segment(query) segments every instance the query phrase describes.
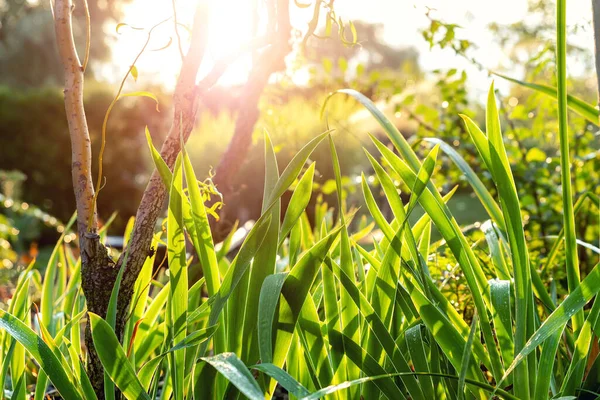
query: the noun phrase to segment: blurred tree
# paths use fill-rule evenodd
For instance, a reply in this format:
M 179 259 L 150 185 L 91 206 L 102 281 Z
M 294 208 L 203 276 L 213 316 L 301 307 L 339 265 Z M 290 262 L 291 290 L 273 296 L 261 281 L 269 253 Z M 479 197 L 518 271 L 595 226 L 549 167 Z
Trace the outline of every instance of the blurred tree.
M 73 214 L 73 194 L 72 183 L 64 177 L 70 174 L 71 160 L 64 152 L 70 147 L 62 93 L 58 88 L 34 88 L 16 91 L 6 87 L 0 87 L 0 137 L 10 141 L 10 146 L 0 146 L 0 170 L 18 170 L 25 175 L 25 180 L 18 191 L 8 191 L 0 175 L 0 183 L 3 193 L 14 200 L 21 200 L 36 205 L 64 222 Z M 129 217 L 134 215 L 152 164 L 146 151 L 131 152 L 132 148 L 145 148 L 146 142 L 143 132 L 146 125 L 153 132 L 159 132 L 165 129 L 167 115 L 156 111 L 154 103 L 148 99 L 137 99 L 129 98 L 122 101 L 112 114 L 108 125 L 111 145 L 106 148 L 104 174 L 109 184 L 103 190 L 104 196 L 100 196 L 98 205 L 101 215 L 106 219 L 113 211 L 119 213 L 113 229 L 117 232 L 122 232 Z M 109 88 L 96 84 L 90 84 L 84 100 L 87 112 L 88 122 L 94 153 L 97 154 L 100 143 L 101 128 L 105 111 L 113 96 Z M 155 90 L 160 99 L 161 108 L 168 109 L 169 100 Z M 57 238 L 51 237 L 50 243 Z
M 383 31 L 383 24 L 360 21 L 353 22 L 358 40 L 354 46 L 343 39 L 344 32 L 339 30 L 334 31 L 328 35 L 324 27 L 317 33 L 317 37 L 307 42 L 304 54 L 305 59 L 300 59 L 301 63 L 305 62 L 317 67 L 317 82 L 334 78 L 348 84 L 355 78 L 365 74 L 372 75 L 378 83 L 386 79 L 379 79 L 383 71 L 393 72 L 396 78 L 400 78 L 400 72 L 408 73 L 412 76 L 420 72 L 418 61 L 418 51 L 413 47 L 394 47 L 385 42 L 382 35 Z M 368 87 L 360 89 L 370 91 Z
M 418 60 L 418 51 L 412 47 L 399 48 L 391 46 L 382 39 L 383 24 L 360 21 L 354 21 L 354 26 L 357 32 L 358 44 L 350 46 L 340 39 L 340 31 L 335 31 L 330 37 L 326 37 L 325 27 L 317 34 L 324 38 L 309 40 L 306 50 L 307 61 L 321 63 L 323 59 L 328 58 L 335 60 L 342 58 L 349 60 L 356 58 L 361 62 L 367 72 L 384 69 L 397 69 L 407 62 L 416 64 Z
M 489 27 L 495 38 L 514 65 L 524 66 L 528 70 L 535 69 L 543 63 L 553 63 L 554 55 L 555 18 L 555 1 L 539 0 L 528 0 L 528 18 L 509 24 L 490 23 Z M 589 48 L 580 46 L 569 40 L 567 50 L 570 55 L 577 58 L 579 64 L 587 71 L 591 70 L 594 65 L 593 53 L 591 53 Z M 567 37 L 590 29 L 591 13 L 589 20 L 568 26 Z M 591 9 L 590 3 L 585 4 Z
M 55 42 L 53 18 L 51 9 L 48 1 L 20 0 L 2 0 L 0 4 L 0 83 L 15 86 L 39 86 L 45 84 L 59 84 L 62 80 L 62 69 Z M 98 61 L 106 60 L 110 54 L 110 49 L 103 31 L 108 22 L 118 20 L 122 15 L 122 6 L 132 0 L 88 0 L 90 16 L 91 32 L 91 59 Z M 75 35 L 78 48 L 85 48 L 85 32 L 86 20 L 84 7 L 78 3 L 73 13 Z

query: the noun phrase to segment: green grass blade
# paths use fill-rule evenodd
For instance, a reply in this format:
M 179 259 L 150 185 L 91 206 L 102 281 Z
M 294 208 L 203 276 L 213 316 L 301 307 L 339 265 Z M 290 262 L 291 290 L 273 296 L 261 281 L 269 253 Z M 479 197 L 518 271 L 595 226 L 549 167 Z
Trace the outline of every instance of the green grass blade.
M 492 370 L 499 379 L 502 375 L 502 366 L 487 314 L 486 303 L 491 306 L 489 299 L 489 290 L 487 280 L 481 266 L 458 225 L 437 191 L 430 191 L 429 184 L 420 197 L 419 201 L 434 222 L 450 248 L 455 257 L 459 262 L 472 294 L 477 309 L 481 319 L 482 330 L 489 352 Z M 388 162 L 406 183 L 410 187 L 414 187 L 417 176 L 400 158 L 378 140 L 372 138 L 376 146 Z
M 128 255 L 128 249 L 127 251 L 122 264 L 117 275 L 111 294 L 107 310 L 106 320 L 109 325 L 114 331 L 116 326 L 118 296 L 122 279 L 126 266 Z M 104 373 L 104 389 L 106 400 L 115 400 L 115 390 L 113 381 L 106 371 Z
M 290 393 L 299 398 L 304 397 L 310 395 L 310 392 L 302 385 L 284 370 L 280 368 L 275 365 L 268 363 L 262 363 L 252 366 L 251 368 L 265 373 L 275 380 L 284 388 Z
M 57 344 L 51 336 L 49 332 L 41 322 L 39 325 L 40 331 L 40 336 L 48 346 L 53 352 L 57 358 L 60 360 L 64 370 L 68 375 L 70 380 L 73 382 L 79 382 L 72 368 L 72 364 L 68 362 L 68 361 L 64 354 L 62 353 Z M 61 342 L 63 341 L 63 337 L 61 335 Z
M 214 249 L 217 249 L 217 259 L 220 261 L 225 258 L 231 249 L 231 246 L 234 236 L 238 229 L 239 222 L 240 221 L 236 220 L 231 228 L 230 232 L 222 242 L 217 244 Z
M 428 299 L 417 289 L 412 284 L 408 284 L 408 290 L 423 322 L 432 334 L 441 349 L 457 371 L 463 370 L 462 357 L 468 340 L 456 329 L 451 321 Z M 483 379 L 480 371 L 475 361 L 471 358 L 469 362 L 467 373 L 470 378 L 480 381 Z M 486 397 L 480 392 L 477 397 L 483 399 Z
M 238 327 L 234 325 L 230 326 L 230 336 L 237 335 L 240 348 L 241 360 L 252 364 L 258 361 L 260 351 L 258 339 L 257 326 L 260 292 L 266 277 L 272 275 L 275 271 L 279 238 L 281 205 L 280 196 L 272 197 L 279 182 L 279 170 L 275 153 L 271 140 L 266 130 L 264 135 L 265 177 L 263 192 L 262 213 L 270 213 L 271 217 L 270 224 L 264 240 L 256 255 L 249 273 L 249 282 L 247 288 L 247 293 L 239 292 L 246 296 L 238 301 L 233 300 L 230 304 L 234 309 L 231 314 L 239 314 L 238 320 L 243 324 Z M 296 179 L 299 171 L 295 175 L 291 175 L 287 178 Z M 234 345 L 227 350 L 233 351 L 238 350 Z M 242 289 L 241 284 L 238 290 Z M 245 308 L 245 311 L 238 308 Z
M 160 175 L 164 185 L 168 188 L 171 186 L 172 176 L 171 171 L 163 159 L 158 151 L 154 146 L 148 129 L 146 126 L 145 131 L 147 141 L 151 154 L 153 160 L 159 174 Z
M 301 219 L 297 224 L 294 225 L 290 233 L 290 236 L 288 248 L 289 265 L 292 266 L 297 262 L 297 258 L 301 250 L 302 239 L 303 231 L 303 224 Z
M 23 390 L 23 382 L 27 380 L 26 367 L 26 355 L 25 348 L 19 343 L 15 343 L 10 361 L 11 379 L 13 394 L 11 399 L 20 400 L 26 400 L 25 390 Z M 19 285 L 18 291 L 12 299 L 9 308 L 9 312 L 29 327 L 29 303 L 31 302 L 29 294 L 29 289 L 32 275 L 29 270 L 21 275 Z M 56 346 L 51 346 L 51 348 L 59 360 L 61 360 L 63 367 L 68 368 L 68 364 Z M 15 340 L 11 338 L 8 343 L 12 342 Z M 68 375 L 72 380 L 72 373 Z M 30 270 L 33 262 L 28 269 Z
M 524 358 L 543 342 L 553 334 L 557 332 L 562 332 L 567 322 L 573 315 L 581 310 L 600 290 L 600 264 L 596 264 L 592 271 L 586 277 L 574 291 L 570 293 L 551 315 L 547 318 L 514 359 L 511 365 L 506 371 L 505 376 L 514 370 L 517 365 L 522 362 Z
M 322 114 L 327 104 L 327 102 L 334 94 L 341 93 L 349 95 L 358 101 L 369 111 L 382 127 L 404 159 L 406 159 L 408 164 L 413 171 L 418 171 L 420 168 L 420 162 L 415 153 L 404 137 L 398 130 L 395 125 L 388 120 L 385 116 L 375 105 L 371 100 L 356 90 L 350 89 L 343 89 L 332 93 L 326 100 L 322 108 Z
M 318 311 L 312 296 L 308 296 L 302 308 L 301 314 L 298 320 L 299 336 L 303 344 L 305 354 L 309 362 L 309 366 L 314 373 L 316 379 L 315 386 L 322 387 L 333 380 L 333 371 L 323 332 L 322 331 L 322 324 L 319 317 Z
M 570 109 L 591 122 L 597 125 L 599 124 L 599 118 L 600 114 L 598 109 L 593 105 L 571 95 L 567 95 L 567 105 Z M 538 84 L 521 81 L 498 73 L 493 73 L 495 75 L 524 87 L 529 88 L 558 100 L 557 89 L 549 86 Z
M 348 276 L 352 277 L 355 284 L 355 269 L 353 261 L 348 232 L 344 215 L 345 211 L 345 205 L 343 197 L 343 191 L 341 179 L 341 170 L 339 160 L 333 139 L 330 134 L 329 138 L 330 152 L 332 160 L 338 197 L 338 212 L 339 222 L 342 227 L 340 235 L 340 265 L 342 269 Z M 360 329 L 359 310 L 356 304 L 351 301 L 348 293 L 344 288 L 340 288 L 340 296 L 339 300 L 341 312 L 340 315 L 340 325 L 342 332 L 357 342 L 361 341 Z M 347 372 L 346 379 L 351 379 L 360 376 L 360 372 L 359 368 L 351 363 L 347 363 L 346 368 Z M 354 397 L 359 393 L 355 390 L 350 390 L 350 396 Z
M 76 376 L 76 380 L 81 383 L 81 392 L 86 400 L 97 400 L 97 397 L 92 386 L 89 378 L 86 373 L 85 365 L 74 347 L 67 339 L 64 339 L 66 345 L 70 356 L 74 372 Z
M 188 155 L 184 147 L 183 156 L 183 163 L 185 175 L 191 206 L 191 214 L 196 233 L 197 242 L 195 247 L 200 258 L 203 274 L 206 279 L 206 284 L 208 295 L 213 296 L 217 291 L 220 284 L 220 280 L 218 263 L 211 232 L 202 194 L 200 191 L 195 173 Z
M 165 346 L 165 342 L 168 338 L 168 329 L 165 322 L 162 322 L 153 327 L 153 328 L 144 338 L 136 352 L 136 369 L 139 369 L 144 363 L 147 360 L 158 351 L 158 352 Z
M 130 308 L 130 317 L 127 323 L 127 328 L 124 335 L 123 347 L 128 349 L 136 326 L 142 318 L 145 310 L 146 310 L 147 300 L 149 295 L 152 278 L 153 268 L 156 256 L 156 252 L 145 260 L 139 275 L 135 282 L 131 305 Z M 158 241 L 162 233 L 158 233 L 153 236 L 151 247 L 155 249 L 158 248 Z M 135 352 L 132 350 L 130 359 L 135 366 Z
M 280 177 L 272 191 L 268 203 L 269 208 L 273 202 L 280 198 L 285 192 L 290 187 L 301 171 L 309 156 L 320 143 L 331 133 L 328 131 L 317 136 L 308 143 L 299 151 L 296 154 L 282 173 Z
M 376 224 L 381 230 L 384 234 L 388 241 L 393 239 L 395 233 L 390 224 L 388 223 L 380 209 L 373 195 L 371 190 L 368 185 L 367 180 L 363 172 L 361 175 L 361 186 L 364 198 L 368 209 Z
M 273 331 L 273 322 L 282 288 L 288 273 L 278 273 L 268 276 L 264 281 L 261 290 L 259 299 L 258 318 L 258 336 L 261 362 L 266 363 L 271 363 L 273 354 L 272 345 L 273 339 L 272 335 Z
M 264 400 L 263 394 L 251 373 L 241 360 L 233 353 L 224 353 L 209 357 L 205 357 L 201 358 L 208 363 L 232 383 L 242 393 L 251 400 Z
M 423 162 L 417 173 L 417 178 L 414 183 L 414 185 L 411 189 L 411 195 L 406 213 L 410 215 L 424 190 L 427 186 L 430 180 L 434 170 L 439 150 L 439 145 L 436 145 L 429 153 Z M 404 225 L 406 223 L 406 219 L 403 222 Z
M 577 391 L 583 383 L 583 379 L 594 338 L 594 328 L 598 322 L 600 313 L 600 298 L 596 297 L 593 305 L 580 332 L 575 343 L 574 353 L 564 378 L 562 387 L 560 391 L 561 395 L 577 395 Z
M 142 321 L 138 326 L 138 332 L 134 340 L 133 348 L 135 353 L 136 367 L 139 367 L 140 360 L 145 360 L 146 358 L 141 350 L 148 351 L 150 343 L 156 335 L 160 335 L 156 328 L 156 323 L 160 314 L 164 308 L 170 292 L 170 286 L 168 282 L 167 283 L 152 300 L 143 316 Z
M 8 375 L 9 366 L 12 359 L 12 355 L 17 344 L 17 340 L 11 340 L 6 350 L 2 349 L 0 353 L 4 358 L 0 367 L 0 398 L 3 400 L 4 398 L 5 382 L 4 384 L 5 379 Z M 43 399 L 45 392 L 46 385 L 44 382 L 44 389 L 40 390 L 41 394 L 36 396 L 33 400 Z M 38 375 L 38 384 L 40 384 L 40 376 L 46 376 L 43 368 Z M 39 392 L 36 386 L 36 394 Z M 47 378 L 43 381 L 46 382 Z
M 498 278 L 504 280 L 511 280 L 511 274 L 508 265 L 502 246 L 497 228 L 491 220 L 488 220 L 481 225 L 481 229 L 484 233 L 489 250 L 491 259 L 495 269 Z
M 475 123 L 467 116 L 462 114 L 458 114 L 463 120 L 468 133 L 469 133 L 471 139 L 475 145 L 480 156 L 489 171 L 493 174 L 494 172 L 494 167 L 492 162 L 489 143 L 488 138 Z
M 338 331 L 332 331 L 329 333 L 330 343 L 333 351 L 343 353 L 358 366 L 366 376 L 375 376 L 386 375 L 387 371 L 382 367 L 380 362 L 372 356 L 360 345 Z M 406 399 L 403 393 L 393 380 L 391 376 L 386 376 L 388 377 L 373 381 L 380 390 L 382 394 L 391 400 L 402 399 Z M 313 394 L 309 398 L 318 398 L 330 392 L 323 393 L 319 391 Z M 341 387 L 335 386 L 341 388 L 347 387 L 348 383 L 340 383 Z M 408 379 L 413 379 L 416 385 L 416 380 L 411 376 L 407 376 Z M 356 384 L 364 382 L 355 380 Z
M 431 372 L 426 350 L 424 339 L 421 332 L 421 328 L 423 325 L 419 324 L 405 331 L 405 336 L 406 344 L 413 363 L 414 369 L 417 372 Z M 430 376 L 422 375 L 417 378 L 423 391 L 423 394 L 426 399 L 432 399 L 436 397 L 435 395 L 433 381 Z
M 183 198 L 179 195 L 182 191 L 182 162 L 180 154 L 175 163 L 169 201 L 167 223 L 167 248 L 168 254 L 170 290 L 167 305 L 170 311 L 169 330 L 173 341 L 178 342 L 184 339 L 187 333 L 188 281 L 183 218 Z M 184 393 L 185 350 L 181 350 L 170 354 L 173 391 L 176 400 L 183 399 Z
M 276 323 L 276 334 L 273 358 L 273 363 L 277 366 L 282 367 L 290 346 L 292 336 L 303 305 L 311 287 L 316 277 L 318 270 L 330 248 L 340 232 L 341 228 L 337 228 L 307 251 L 292 269 L 289 274 L 283 285 L 280 298 L 278 319 Z
M 217 326 L 214 325 L 209 327 L 197 330 L 189 335 L 170 349 L 164 352 L 150 360 L 147 361 L 138 372 L 138 377 L 143 387 L 148 390 L 153 376 L 158 366 L 167 355 L 175 351 L 195 347 L 211 338 L 217 330 Z
M 436 138 L 426 138 L 425 141 L 439 145 L 444 152 L 455 164 L 463 173 L 466 180 L 471 186 L 493 221 L 499 226 L 501 230 L 505 231 L 504 220 L 500 208 L 490 193 L 474 171 L 466 162 L 460 154 L 449 145 L 440 139 Z
M 338 292 L 332 271 L 326 268 L 321 268 L 321 277 L 323 288 L 323 298 L 322 296 L 324 319 L 324 323 L 327 334 L 332 331 L 340 328 L 340 313 L 338 299 Z M 334 352 L 330 357 L 332 369 L 334 375 L 331 381 L 335 382 L 344 381 L 346 370 L 341 368 L 340 365 L 343 365 L 343 354 Z
M 538 370 L 537 371 L 538 375 L 534 392 L 534 400 L 545 400 L 549 398 L 549 390 L 551 381 L 554 373 L 553 368 L 557 355 L 557 350 L 560 343 L 561 333 L 562 332 L 558 331 L 554 333 L 544 342 L 539 360 Z
M 461 362 L 462 366 L 460 371 L 458 385 L 458 396 L 457 400 L 464 400 L 464 393 L 466 378 L 467 373 L 469 369 L 470 360 L 472 351 L 472 347 L 477 329 L 478 319 L 477 314 L 475 314 L 472 321 L 469 336 L 467 341 L 462 355 Z
M 572 293 L 580 282 L 580 275 L 578 257 L 576 245 L 576 237 L 573 202 L 569 140 L 567 113 L 567 77 L 566 54 L 566 0 L 557 0 L 556 5 L 556 68 L 559 134 L 560 142 L 560 158 L 563 211 L 563 220 L 565 236 L 565 254 L 568 289 Z M 572 322 L 574 332 L 577 337 L 584 321 L 583 310 L 574 315 Z M 599 123 L 597 117 L 595 123 Z
M 503 360 L 504 367 L 511 364 L 514 356 L 514 349 L 511 312 L 510 295 L 510 281 L 504 280 L 493 279 L 489 281 L 493 310 L 493 319 L 497 337 Z
M 561 248 L 564 242 L 564 225 L 558 234 L 554 243 L 544 263 L 544 266 L 551 266 L 555 264 Z M 582 194 L 577 200 L 574 206 L 574 215 L 577 216 L 586 203 L 585 200 L 588 200 L 598 208 L 600 208 L 600 202 L 597 197 L 594 199 L 594 194 L 589 191 Z
M 254 256 L 262 244 L 270 224 L 271 215 L 265 212 L 252 228 L 243 243 L 236 257 L 233 261 L 225 276 L 213 303 L 209 317 L 209 325 L 216 324 L 228 300 L 243 277 L 246 273 Z M 206 345 L 202 345 L 199 354 L 203 355 L 206 349 Z
M 334 262 L 328 262 L 327 267 L 332 269 L 335 275 L 342 285 L 348 292 L 352 301 L 355 303 L 360 310 L 363 318 L 368 325 L 371 335 L 372 342 L 370 348 L 365 350 L 373 359 L 379 359 L 381 354 L 379 349 L 383 348 L 388 358 L 396 371 L 401 372 L 406 372 L 411 371 L 408 363 L 392 337 L 387 326 L 367 299 L 354 284 L 344 271 Z M 412 397 L 416 399 L 425 398 L 421 389 L 417 381 L 413 378 L 409 377 L 402 379 L 404 384 Z M 352 338 L 347 338 L 353 343 L 357 343 L 350 339 Z M 357 359 L 352 359 L 355 363 Z
M 517 353 L 522 349 L 527 339 L 528 319 L 529 309 L 532 298 L 529 257 L 521 215 L 520 205 L 516 188 L 502 137 L 493 83 L 489 91 L 486 112 L 486 128 L 492 168 L 491 172 L 497 187 L 501 205 L 506 225 L 514 273 L 515 289 L 515 331 L 514 346 Z M 515 393 L 524 399 L 529 398 L 529 380 L 534 380 L 535 376 L 529 377 L 525 363 L 515 374 Z
M 291 197 L 281 228 L 279 239 L 281 244 L 296 224 L 309 203 L 312 193 L 312 188 L 315 169 L 315 163 L 312 163 L 299 181 Z
M 92 335 L 95 347 L 101 362 L 105 370 L 126 398 L 130 400 L 146 399 L 150 400 L 149 396 L 144 389 L 136 375 L 133 367 L 127 358 L 126 354 L 109 324 L 97 315 L 89 312 Z
M 60 250 L 63 245 L 63 240 L 69 229 L 72 226 L 76 219 L 76 214 L 73 215 L 65 227 L 50 256 L 43 281 L 40 306 L 41 318 L 42 322 L 49 330 L 52 335 L 55 335 L 55 330 L 53 318 L 54 300 L 54 286 L 57 270 L 57 262 Z
M 300 400 L 317 400 L 325 396 L 347 388 L 352 386 L 375 381 L 382 379 L 387 379 L 400 376 L 414 375 L 416 376 L 421 375 L 455 380 L 459 377 L 451 375 L 438 373 L 425 373 L 415 372 L 413 373 L 392 373 L 366 377 L 347 382 L 340 383 L 340 384 L 329 386 L 311 394 L 311 395 L 303 398 Z M 499 389 L 487 384 L 469 379 L 465 379 L 467 384 L 483 389 L 489 392 L 500 396 L 501 398 L 509 400 L 517 400 L 519 399 L 506 391 Z
M 71 381 L 61 362 L 40 336 L 39 336 L 16 317 L 0 309 L 0 327 L 23 346 L 48 375 L 53 384 L 64 398 L 73 399 L 82 399 L 75 382 Z

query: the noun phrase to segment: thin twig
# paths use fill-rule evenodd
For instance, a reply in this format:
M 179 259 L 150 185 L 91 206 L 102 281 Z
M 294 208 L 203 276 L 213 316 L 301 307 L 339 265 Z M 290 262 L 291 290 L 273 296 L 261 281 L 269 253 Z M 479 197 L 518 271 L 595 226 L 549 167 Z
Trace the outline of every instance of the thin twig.
M 262 37 L 253 40 L 241 46 L 237 49 L 229 54 L 216 61 L 211 70 L 197 85 L 199 93 L 202 93 L 214 86 L 229 66 L 244 52 L 259 49 L 265 47 L 267 44 L 267 37 Z
M 101 133 L 101 145 L 98 158 L 98 173 L 95 193 L 93 197 L 93 206 L 95 208 L 100 190 L 102 189 L 103 158 L 106 142 L 106 133 L 107 123 L 111 112 L 114 106 L 119 99 L 125 83 L 136 63 L 146 49 L 150 41 L 153 30 L 162 24 L 172 18 L 170 17 L 154 25 L 149 31 L 146 41 L 141 49 L 136 56 L 134 60 L 121 82 L 116 95 L 113 99 L 108 108 L 103 121 Z M 91 231 L 92 225 L 92 215 L 88 222 L 88 231 Z
M 84 60 L 82 65 L 82 69 L 84 73 L 85 73 L 89 60 L 91 44 L 91 19 L 89 10 L 89 6 L 87 0 L 83 0 L 83 3 L 86 20 L 86 43 Z
M 181 58 L 182 62 L 184 58 L 184 55 L 181 43 L 181 39 L 178 28 L 178 23 L 176 7 L 176 0 L 172 0 L 173 17 L 174 23 L 174 28 L 178 43 L 178 47 Z
M 400 108 L 404 111 L 421 126 L 427 130 L 435 134 L 439 134 L 439 131 L 429 124 L 421 119 L 419 116 L 406 107 L 402 107 Z

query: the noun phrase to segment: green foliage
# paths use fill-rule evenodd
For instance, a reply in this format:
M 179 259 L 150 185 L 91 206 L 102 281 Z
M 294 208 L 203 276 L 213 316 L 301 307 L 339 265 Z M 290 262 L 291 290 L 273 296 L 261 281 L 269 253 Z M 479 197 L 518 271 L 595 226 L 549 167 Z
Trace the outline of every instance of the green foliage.
M 485 112 L 474 107 L 466 92 L 467 74 L 456 70 L 438 71 L 438 97 L 425 104 L 409 93 L 398 102 L 393 114 L 405 112 L 418 124 L 413 138 L 406 138 L 379 105 L 353 88 L 338 91 L 357 101 L 377 123 L 379 135 L 359 138 L 367 156 L 360 164 L 345 158 L 346 132 L 313 134 L 321 125 L 314 106 L 290 102 L 278 112 L 267 112 L 262 118 L 272 135 L 264 134 L 264 171 L 247 170 L 249 191 L 260 192 L 256 175 L 264 175 L 260 214 L 233 258 L 227 255 L 230 237 L 219 251 L 212 241 L 209 219 L 214 212 L 205 205 L 212 193 L 209 185 L 198 181 L 192 160 L 208 145 L 191 142 L 169 171 L 146 130 L 151 157 L 170 193 L 166 229 L 156 233 L 152 244 L 166 244 L 168 269 L 153 274 L 154 256 L 149 257 L 136 284 L 123 342 L 114 335 L 114 301 L 105 320 L 94 314 L 88 314 L 94 345 L 106 372 L 106 389 L 117 387 L 125 398 L 215 399 L 244 397 L 259 400 L 285 389 L 291 398 L 487 399 L 574 398 L 599 389 L 597 353 L 600 279 L 600 251 L 597 247 L 599 207 L 597 122 L 567 113 L 567 94 L 564 1 L 558 0 L 557 104 L 546 88 L 525 97 L 517 88 L 508 101 L 490 86 Z M 0 311 L 0 396 L 24 400 L 31 382 L 36 382 L 35 399 L 42 399 L 50 382 L 63 398 L 95 398 L 82 366 L 86 356 L 82 343 L 83 318 L 86 313 L 80 278 L 81 263 L 74 245 L 65 243 L 63 234 L 49 259 L 43 281 L 32 263 L 21 273 L 8 309 Z M 424 37 L 432 46 L 449 47 L 464 56 L 471 44 L 456 38 L 457 26 L 432 20 Z M 486 219 L 465 227 L 463 216 L 449 206 L 457 188 L 480 202 Z M 344 96 L 328 96 L 323 115 L 345 119 L 343 108 L 356 109 Z M 302 117 L 295 145 L 280 149 L 277 145 L 292 119 Z M 191 278 L 190 266 L 198 261 L 204 277 L 195 283 Z M 360 212 L 350 207 L 361 193 L 365 208 Z M 186 239 L 193 245 L 199 260 L 191 259 L 186 250 Z M 343 24 L 330 13 L 326 18 L 344 34 Z M 39 292 L 41 313 L 29 311 Z M 282 197 L 291 197 L 282 220 Z M 319 183 L 321 162 L 330 169 Z M 338 205 L 333 209 L 322 199 L 324 194 Z M 337 67 L 345 73 L 349 65 L 342 60 Z M 361 174 L 360 179 L 345 178 L 342 174 Z M 119 277 L 112 292 L 114 300 L 119 290 Z M 363 193 L 351 189 L 360 184 Z
M 123 345 L 118 341 L 108 320 L 90 314 L 93 339 L 108 376 L 127 398 L 154 398 L 158 392 L 181 399 L 196 397 L 221 398 L 240 393 L 255 400 L 275 391 L 277 382 L 297 398 L 354 398 L 382 394 L 389 398 L 488 398 L 491 392 L 504 399 L 574 395 L 584 383 L 599 307 L 583 309 L 598 294 L 599 265 L 563 301 L 557 302 L 543 285 L 532 290 L 529 282 L 538 275 L 528 260 L 530 243 L 525 240 L 518 193 L 504 145 L 493 88 L 489 96 L 485 133 L 465 115 L 466 127 L 496 185 L 494 193 L 474 175 L 459 152 L 448 150 L 440 139 L 427 157 L 421 159 L 372 102 L 355 91 L 344 91 L 360 101 L 378 119 L 401 156 L 397 155 L 376 138 L 372 138 L 383 163 L 367 152 L 394 218 L 389 222 L 384 218 L 365 178 L 362 185 L 369 212 L 384 236 L 369 250 L 359 242 L 372 228 L 356 220 L 342 198 L 342 178 L 335 144 L 329 131 L 321 134 L 301 149 L 279 176 L 270 139 L 265 135 L 266 179 L 263 213 L 230 263 L 212 244 L 203 195 L 186 151 L 181 154 L 172 173 L 166 170 L 150 141 L 154 160 L 171 188 L 166 242 L 169 262 L 168 274 L 162 273 L 137 286 L 132 311 L 143 325 L 129 331 Z M 1 315 L 0 353 L 7 357 L 20 344 L 48 373 L 48 378 L 64 396 L 85 397 L 89 386 L 79 360 L 86 357 L 81 344 L 80 318 L 84 311 L 78 269 L 80 264 L 69 247 L 59 243 L 60 256 L 51 258 L 44 284 L 41 321 L 35 334 L 29 313 L 24 312 L 31 301 L 31 268 L 23 272 L 12 307 Z M 433 182 L 440 147 L 470 176 L 469 183 L 493 220 L 483 227 L 494 268 L 484 265 L 485 252 L 474 249 L 472 239 L 464 234 Z M 305 168 L 308 158 L 328 136 L 334 166 L 339 206 L 337 218 L 321 218 L 314 228 L 307 224 L 306 209 L 315 165 Z M 435 263 L 438 253 L 455 263 L 464 276 L 468 290 L 458 299 L 461 306 L 472 303 L 478 314 L 460 314 L 447 295 L 446 279 Z M 186 272 L 190 263 L 184 247 L 186 231 L 199 253 L 207 279 L 192 285 Z M 273 213 L 286 190 L 298 179 L 288 216 L 281 227 Z M 18 381 L 28 372 L 13 362 L 2 374 L 6 386 L 16 393 L 23 390 Z M 567 321 L 578 312 L 584 314 L 586 321 L 575 343 Z M 399 196 L 393 179 L 401 179 L 411 194 L 405 207 Z M 432 243 L 428 232 L 434 222 L 444 241 Z M 414 224 L 409 219 L 418 202 L 426 213 Z M 539 308 L 532 302 L 534 294 L 544 302 L 550 297 L 549 309 Z M 548 268 L 558 268 L 561 259 L 553 257 Z M 597 211 L 598 199 L 592 195 L 588 201 Z M 577 364 L 563 373 L 572 360 Z M 184 174 L 189 190 L 183 190 Z M 56 269 L 60 257 L 64 269 Z M 559 340 L 564 329 L 567 340 Z M 541 378 L 536 369 L 547 373 Z
M 0 131 L 3 138 L 10 138 L 11 145 L 0 148 L 0 170 L 18 170 L 26 176 L 19 197 L 14 199 L 37 205 L 45 212 L 62 221 L 68 220 L 73 211 L 72 182 L 69 178 L 71 165 L 70 146 L 62 92 L 58 89 L 46 88 L 17 91 L 0 86 Z M 119 212 L 115 228 L 122 232 L 128 217 L 135 214 L 136 202 L 131 198 L 140 198 L 148 177 L 148 166 L 151 162 L 146 152 L 136 150 L 145 147 L 143 132 L 146 125 L 154 132 L 162 132 L 163 114 L 156 111 L 154 102 L 149 99 L 127 99 L 120 100 L 120 105 L 113 113 L 109 122 L 104 174 L 109 184 L 105 186 L 99 199 L 100 215 L 109 215 L 115 211 Z M 97 84 L 89 83 L 85 102 L 86 111 L 94 153 L 97 154 L 101 127 L 105 112 L 113 96 L 110 91 Z M 55 235 L 50 237 L 51 242 L 57 239 Z M 34 237 L 28 239 L 23 235 L 24 240 L 38 239 Z M 166 110 L 169 104 L 163 104 Z
M 31 88 L 51 84 L 60 84 L 63 79 L 63 67 L 59 57 L 54 35 L 54 22 L 52 14 L 52 5 L 46 2 L 26 2 L 19 0 L 7 0 L 2 3 L 2 24 L 0 28 L 0 39 L 3 45 L 0 51 L 0 84 L 21 88 L 26 87 Z M 92 36 L 90 49 L 92 58 L 99 61 L 108 59 L 111 55 L 110 43 L 103 32 L 112 21 L 121 18 L 129 0 L 109 0 L 105 1 L 89 0 L 86 4 L 90 11 Z M 81 32 L 85 29 L 86 19 L 83 5 L 75 8 L 73 12 L 73 22 L 76 30 Z M 76 35 L 76 42 L 77 48 L 85 48 L 86 35 Z M 91 72 L 96 72 L 96 66 L 101 66 L 101 63 L 93 63 Z

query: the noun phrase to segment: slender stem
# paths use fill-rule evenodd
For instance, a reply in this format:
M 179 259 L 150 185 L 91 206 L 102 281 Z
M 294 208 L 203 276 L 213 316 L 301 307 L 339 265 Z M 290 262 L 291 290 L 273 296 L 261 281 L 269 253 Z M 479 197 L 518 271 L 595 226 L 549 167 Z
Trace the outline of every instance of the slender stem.
M 86 21 L 86 44 L 84 60 L 82 65 L 82 69 L 85 74 L 89 60 L 91 44 L 91 19 L 89 10 L 89 6 L 87 0 L 83 0 L 83 4 L 85 13 Z
M 185 56 L 182 48 L 181 39 L 179 32 L 179 28 L 178 24 L 177 13 L 176 0 L 172 0 L 173 18 L 174 28 L 177 39 L 178 44 L 178 48 L 182 62 Z
M 95 193 L 93 197 L 93 205 L 96 206 L 98 196 L 101 189 L 103 174 L 103 158 L 106 142 L 106 135 L 107 123 L 111 112 L 114 106 L 119 99 L 125 83 L 136 63 L 146 49 L 150 41 L 153 30 L 171 18 L 168 18 L 153 26 L 149 31 L 146 41 L 141 49 L 136 56 L 134 60 L 121 82 L 116 95 L 110 104 L 104 117 L 101 132 L 101 145 L 98 158 L 98 173 Z M 90 231 L 92 226 L 91 216 L 88 222 L 88 231 Z
M 566 62 L 566 0 L 557 0 L 556 25 L 556 65 L 557 87 L 559 134 L 560 142 L 561 186 L 562 186 L 563 216 L 565 234 L 566 268 L 569 292 L 573 292 L 580 283 L 580 274 L 577 255 L 575 225 L 573 209 L 569 148 L 569 141 L 567 121 L 567 85 Z M 581 310 L 571 319 L 576 338 L 583 324 L 584 316 Z

